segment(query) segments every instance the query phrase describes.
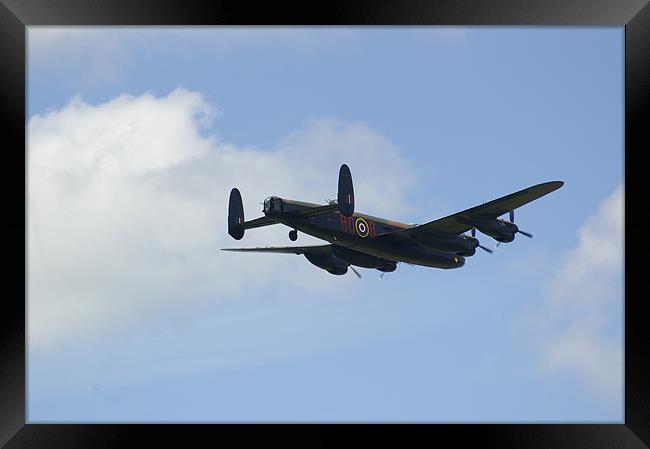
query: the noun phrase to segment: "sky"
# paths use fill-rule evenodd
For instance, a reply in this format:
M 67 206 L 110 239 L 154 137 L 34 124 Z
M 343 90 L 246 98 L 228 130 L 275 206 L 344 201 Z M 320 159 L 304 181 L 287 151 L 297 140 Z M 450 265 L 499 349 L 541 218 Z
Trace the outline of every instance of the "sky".
M 623 422 L 623 44 L 623 28 L 469 27 L 329 27 L 72 28 L 28 27 L 28 359 L 28 422 Z M 319 244 L 319 240 L 301 233 L 294 244 L 282 225 L 250 230 L 240 242 L 227 235 L 227 197 L 232 186 L 242 191 L 246 220 L 260 216 L 262 199 L 271 195 L 319 203 L 336 197 L 338 167 L 348 163 L 355 183 L 357 211 L 409 223 L 425 223 L 541 182 L 563 180 L 563 188 L 515 211 L 517 225 L 535 236 L 500 245 L 492 255 L 479 250 L 460 270 L 442 270 L 403 264 L 380 280 L 378 271 L 358 268 L 363 277 L 333 276 L 296 255 L 225 253 L 220 248 Z M 480 243 L 493 248 L 497 242 L 479 233 Z

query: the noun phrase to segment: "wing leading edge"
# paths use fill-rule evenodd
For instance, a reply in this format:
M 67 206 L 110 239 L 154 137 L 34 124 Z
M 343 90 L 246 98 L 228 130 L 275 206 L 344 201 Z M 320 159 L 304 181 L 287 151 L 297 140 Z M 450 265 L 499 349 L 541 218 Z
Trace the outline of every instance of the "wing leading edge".
M 317 246 L 305 246 L 283 247 L 267 247 L 245 248 L 225 248 L 221 251 L 246 252 L 278 253 L 289 254 L 294 254 L 298 255 L 305 254 L 329 254 L 332 245 L 319 245 Z
M 400 236 L 407 236 L 411 233 L 418 233 L 425 232 L 437 234 L 460 234 L 469 230 L 473 227 L 469 222 L 473 219 L 479 218 L 486 219 L 495 219 L 502 215 L 522 206 L 558 189 L 565 184 L 561 181 L 552 181 L 533 186 L 488 202 L 422 225 L 412 227 L 407 229 L 390 232 L 382 235 L 399 237 Z

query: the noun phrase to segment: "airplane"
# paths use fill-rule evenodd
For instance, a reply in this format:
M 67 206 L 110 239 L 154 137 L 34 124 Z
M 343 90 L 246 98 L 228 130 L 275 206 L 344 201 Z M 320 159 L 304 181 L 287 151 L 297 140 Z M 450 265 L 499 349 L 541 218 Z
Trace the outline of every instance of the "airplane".
M 513 242 L 516 233 L 532 238 L 532 234 L 521 230 L 514 222 L 514 210 L 562 187 L 565 182 L 555 181 L 541 183 L 463 211 L 420 225 L 402 223 L 355 212 L 355 201 L 351 171 L 345 163 L 339 169 L 337 200 L 328 200 L 326 205 L 310 203 L 272 196 L 265 199 L 263 209 L 264 216 L 250 221 L 245 221 L 241 193 L 236 187 L 230 191 L 228 214 L 228 234 L 236 240 L 242 240 L 245 230 L 278 224 L 283 224 L 293 229 L 288 234 L 291 241 L 297 241 L 299 231 L 329 242 L 325 245 L 307 246 L 240 248 L 224 248 L 223 251 L 277 253 L 303 255 L 312 264 L 334 275 L 345 275 L 349 266 L 357 276 L 362 277 L 353 266 L 375 269 L 381 272 L 380 279 L 387 272 L 394 272 L 400 262 L 434 268 L 453 269 L 463 267 L 466 257 L 474 256 L 477 247 L 491 253 L 491 249 L 482 245 L 476 237 L 476 229 L 500 243 Z M 509 222 L 498 217 L 509 213 Z

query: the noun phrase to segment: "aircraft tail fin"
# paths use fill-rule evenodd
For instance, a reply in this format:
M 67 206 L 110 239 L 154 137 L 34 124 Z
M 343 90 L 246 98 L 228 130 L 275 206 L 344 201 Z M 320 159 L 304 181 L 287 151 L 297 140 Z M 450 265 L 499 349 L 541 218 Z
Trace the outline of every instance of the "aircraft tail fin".
M 234 239 L 239 240 L 243 238 L 245 230 L 242 225 L 244 222 L 244 215 L 242 198 L 238 188 L 233 188 L 230 193 L 228 213 L 228 232 Z
M 354 195 L 353 184 L 350 169 L 345 163 L 340 168 L 339 174 L 338 187 L 337 202 L 339 211 L 342 215 L 347 217 L 352 216 L 354 209 Z

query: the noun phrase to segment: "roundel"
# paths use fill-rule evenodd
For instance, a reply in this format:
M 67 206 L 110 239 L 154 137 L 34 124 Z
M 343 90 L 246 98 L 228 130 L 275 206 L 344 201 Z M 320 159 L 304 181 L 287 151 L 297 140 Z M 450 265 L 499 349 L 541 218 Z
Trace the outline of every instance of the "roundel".
M 364 238 L 368 236 L 369 234 L 369 227 L 367 222 L 362 218 L 357 218 L 355 222 L 355 228 L 356 232 L 360 237 Z

